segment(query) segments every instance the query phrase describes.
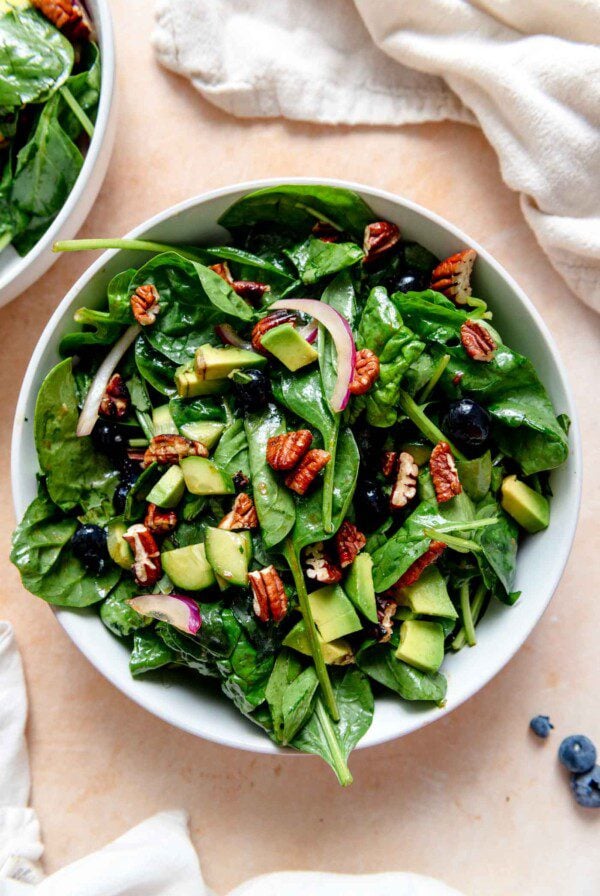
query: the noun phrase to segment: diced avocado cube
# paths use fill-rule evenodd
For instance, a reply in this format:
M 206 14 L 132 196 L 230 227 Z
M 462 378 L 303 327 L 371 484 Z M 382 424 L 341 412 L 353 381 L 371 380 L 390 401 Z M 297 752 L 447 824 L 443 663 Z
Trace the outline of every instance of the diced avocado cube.
M 168 404 L 165 404 L 153 409 L 152 414 L 152 418 L 154 433 L 155 435 L 166 434 L 178 434 L 178 429 L 172 418 Z
M 316 627 L 325 642 L 329 642 L 361 629 L 362 625 L 352 605 L 339 585 L 330 585 L 319 589 L 309 594 L 309 601 Z
M 408 586 L 397 591 L 398 602 L 408 606 L 414 613 L 424 615 L 445 617 L 451 619 L 456 619 L 458 614 L 449 596 L 444 578 L 435 566 L 429 566 L 421 575 L 419 579 L 414 585 Z
M 295 371 L 315 361 L 318 357 L 318 353 L 315 349 L 295 328 L 292 324 L 282 324 L 266 332 L 261 339 L 261 346 L 279 360 L 291 371 Z
M 209 451 L 216 445 L 222 434 L 225 428 L 225 424 L 211 421 L 199 421 L 184 424 L 180 428 L 180 433 L 187 438 L 202 443 Z
M 404 621 L 416 618 L 416 614 L 407 606 L 399 606 L 396 611 L 394 615 L 394 619 L 397 620 Z
M 177 370 L 174 379 L 176 388 L 179 396 L 183 398 L 195 397 L 203 395 L 220 393 L 224 392 L 229 388 L 230 384 L 227 379 L 222 379 L 206 380 L 198 375 L 194 369 L 192 363 L 181 365 Z
M 146 496 L 146 500 L 150 503 L 154 503 L 159 507 L 167 509 L 176 507 L 183 497 L 185 490 L 185 484 L 183 472 L 178 465 L 172 465 L 161 477 Z
M 128 528 L 121 516 L 109 521 L 107 528 L 107 549 L 110 557 L 120 567 L 127 570 L 131 569 L 134 561 L 134 556 L 130 547 L 123 537 Z
M 408 620 L 402 623 L 400 630 L 400 642 L 395 654 L 397 658 L 416 668 L 426 672 L 436 672 L 441 666 L 444 656 L 444 632 L 442 627 L 439 623 L 419 620 Z
M 355 606 L 368 619 L 376 625 L 378 621 L 376 601 L 372 573 L 373 561 L 370 554 L 362 551 L 354 560 L 344 584 L 345 592 Z
M 332 665 L 343 665 L 351 661 L 353 655 L 351 647 L 348 642 L 342 639 L 337 639 L 330 642 L 325 642 L 317 632 L 318 638 L 325 663 Z M 304 620 L 300 620 L 289 632 L 286 636 L 283 642 L 284 646 L 291 648 L 307 656 L 311 656 L 311 651 L 305 625 Z
M 547 528 L 550 518 L 550 508 L 548 500 L 543 496 L 518 479 L 514 474 L 503 479 L 501 490 L 501 504 L 504 510 L 520 525 L 528 532 L 533 534 Z
M 248 582 L 248 567 L 251 556 L 251 539 L 248 531 L 237 531 L 208 527 L 205 533 L 205 544 L 207 558 L 215 574 L 227 584 L 245 586 Z
M 432 446 L 418 443 L 416 442 L 410 442 L 400 445 L 400 451 L 409 453 L 413 458 L 415 463 L 420 467 L 428 462 L 432 451 Z
M 188 591 L 201 591 L 215 584 L 215 577 L 207 558 L 204 544 L 195 544 L 161 553 L 161 560 L 163 569 L 175 586 Z
M 206 344 L 196 349 L 194 367 L 197 374 L 202 380 L 218 380 L 228 377 L 230 373 L 238 369 L 263 367 L 266 363 L 266 357 L 249 350 L 228 346 L 216 347 Z
M 196 495 L 214 495 L 233 494 L 235 490 L 232 478 L 224 471 L 215 465 L 213 461 L 206 458 L 195 456 L 183 458 L 180 465 L 188 491 Z

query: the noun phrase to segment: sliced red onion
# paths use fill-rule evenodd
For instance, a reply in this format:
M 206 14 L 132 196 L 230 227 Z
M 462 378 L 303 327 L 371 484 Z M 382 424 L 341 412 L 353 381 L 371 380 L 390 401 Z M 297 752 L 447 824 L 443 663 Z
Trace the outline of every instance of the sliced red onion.
M 315 320 L 313 318 L 310 322 L 299 328 L 298 327 L 298 332 L 308 343 L 312 344 L 316 341 L 318 334 L 318 327 Z
M 215 332 L 224 344 L 233 346 L 247 350 L 252 350 L 252 346 L 250 342 L 245 340 L 237 334 L 231 325 L 225 323 L 215 326 Z
M 347 406 L 350 396 L 349 387 L 354 374 L 356 351 L 353 336 L 349 325 L 345 318 L 329 305 L 321 301 L 309 299 L 285 299 L 273 303 L 270 308 L 275 309 L 279 308 L 299 311 L 307 314 L 323 325 L 330 335 L 334 343 L 337 354 L 337 378 L 332 395 L 327 397 L 334 412 L 343 411 Z
M 128 328 L 114 345 L 100 366 L 92 382 L 88 392 L 79 418 L 76 432 L 79 437 L 90 435 L 98 416 L 98 410 L 109 380 L 118 364 L 137 336 L 141 328 L 139 324 L 134 324 Z
M 139 614 L 163 621 L 188 634 L 196 635 L 201 626 L 201 616 L 198 606 L 194 600 L 187 596 L 179 594 L 144 594 L 127 600 L 128 604 Z

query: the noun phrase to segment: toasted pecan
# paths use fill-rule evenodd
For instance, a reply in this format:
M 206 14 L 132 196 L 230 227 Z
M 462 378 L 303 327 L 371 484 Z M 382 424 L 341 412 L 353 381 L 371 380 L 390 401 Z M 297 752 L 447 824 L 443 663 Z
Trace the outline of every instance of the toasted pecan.
M 237 495 L 234 501 L 233 508 L 218 524 L 218 528 L 230 530 L 250 530 L 258 528 L 259 522 L 255 506 L 251 497 L 247 494 L 242 492 Z
M 307 577 L 320 583 L 326 585 L 335 584 L 341 580 L 342 576 L 341 568 L 334 562 L 323 542 L 319 542 L 305 548 L 304 552 L 305 572 Z
M 271 619 L 277 623 L 281 621 L 287 614 L 288 600 L 282 581 L 275 567 L 271 565 L 261 570 L 250 572 L 248 576 L 253 595 L 253 608 L 256 615 L 261 622 L 267 622 Z
M 182 436 L 173 434 L 158 434 L 151 439 L 143 458 L 145 468 L 154 462 L 161 464 L 178 464 L 184 457 L 193 456 L 208 457 L 208 450 L 202 443 L 188 439 Z
M 396 225 L 386 221 L 380 221 L 369 224 L 365 229 L 363 239 L 363 250 L 365 254 L 363 262 L 366 265 L 370 264 L 378 259 L 397 245 L 400 240 L 400 230 Z
M 480 362 L 490 362 L 493 358 L 497 347 L 496 343 L 488 329 L 482 324 L 475 320 L 467 320 L 461 325 L 460 332 L 461 342 L 467 354 L 472 360 Z
M 144 524 L 149 531 L 154 535 L 167 535 L 174 531 L 177 525 L 178 519 L 175 510 L 159 508 L 155 503 L 148 503 Z
M 342 569 L 350 565 L 358 554 L 366 544 L 366 537 L 353 523 L 346 519 L 341 525 L 335 536 L 335 541 L 339 562 Z
M 444 503 L 461 493 L 462 489 L 453 455 L 449 445 L 445 442 L 439 442 L 432 451 L 429 462 L 429 467 L 438 503 Z
M 155 322 L 160 309 L 159 296 L 158 290 L 152 283 L 138 286 L 130 299 L 131 308 L 136 321 L 142 326 L 147 326 L 151 325 Z
M 392 510 L 402 509 L 415 497 L 417 490 L 418 467 L 413 457 L 409 452 L 403 451 L 398 456 L 396 468 L 396 480 L 392 489 L 390 500 L 390 506 Z
M 444 543 L 432 540 L 426 552 L 412 564 L 400 578 L 392 588 L 390 592 L 392 596 L 400 589 L 407 587 L 416 583 L 426 568 L 437 561 L 437 560 L 443 553 L 446 547 Z
M 354 372 L 349 388 L 350 392 L 354 395 L 362 395 L 369 391 L 379 377 L 380 373 L 380 364 L 379 359 L 375 353 L 369 349 L 362 349 L 356 353 Z
M 88 40 L 92 35 L 92 26 L 84 7 L 78 0 L 32 0 L 33 5 L 39 9 L 47 19 L 53 23 L 57 28 L 65 33 L 71 40 Z
M 304 495 L 311 484 L 331 459 L 331 453 L 322 449 L 312 449 L 307 452 L 297 468 L 288 475 L 285 480 L 286 485 L 293 491 L 300 495 Z
M 292 470 L 300 461 L 309 449 L 313 440 L 312 432 L 303 428 L 302 430 L 292 431 L 276 436 L 270 437 L 267 442 L 266 457 L 267 463 L 275 470 Z
M 147 527 L 141 523 L 137 523 L 128 528 L 123 537 L 133 550 L 134 560 L 132 568 L 136 581 L 140 586 L 149 587 L 155 584 L 160 578 L 162 574 L 162 569 L 159 549 L 154 537 Z
M 470 281 L 473 267 L 477 255 L 474 249 L 466 249 L 447 258 L 434 268 L 431 275 L 431 288 L 443 294 L 458 304 L 465 304 L 472 293 Z
M 127 413 L 129 409 L 130 399 L 129 391 L 123 378 L 119 373 L 115 373 L 111 377 L 108 383 L 99 407 L 99 414 L 107 418 L 114 419 L 122 419 Z
M 260 319 L 253 328 L 251 336 L 251 343 L 254 350 L 259 353 L 268 354 L 262 347 L 262 337 L 270 330 L 283 324 L 290 323 L 295 327 L 297 320 L 296 314 L 284 310 L 277 310 Z

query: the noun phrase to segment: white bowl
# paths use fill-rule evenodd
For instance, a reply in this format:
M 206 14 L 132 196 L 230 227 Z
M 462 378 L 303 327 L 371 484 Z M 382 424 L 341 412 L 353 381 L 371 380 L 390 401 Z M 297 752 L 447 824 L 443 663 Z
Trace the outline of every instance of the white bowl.
M 446 707 L 425 709 L 402 701 L 393 695 L 378 697 L 373 724 L 359 746 L 368 746 L 395 739 L 442 717 L 478 691 L 508 662 L 534 628 L 548 604 L 559 581 L 570 550 L 578 515 L 582 468 L 579 430 L 570 388 L 554 342 L 536 310 L 505 270 L 475 241 L 438 216 L 413 203 L 386 192 L 336 180 L 290 178 L 289 183 L 324 183 L 356 190 L 380 217 L 397 223 L 406 237 L 420 242 L 442 258 L 468 245 L 478 251 L 475 281 L 477 294 L 487 299 L 494 311 L 494 322 L 508 343 L 531 359 L 550 394 L 558 412 L 566 412 L 572 419 L 569 460 L 552 475 L 553 500 L 550 528 L 525 541 L 520 550 L 515 588 L 524 594 L 514 607 L 493 604 L 478 629 L 478 646 L 447 657 L 443 669 L 449 679 Z M 266 753 L 279 752 L 264 733 L 243 718 L 226 698 L 199 678 L 168 675 L 164 681 L 133 680 L 128 670 L 128 649 L 105 629 L 93 609 L 85 611 L 56 610 L 60 623 L 83 653 L 113 684 L 139 704 L 175 726 L 218 743 Z M 99 305 L 104 299 L 106 286 L 113 274 L 127 267 L 138 265 L 149 256 L 144 253 L 113 251 L 103 253 L 73 287 L 50 320 L 37 345 L 26 374 L 17 407 L 12 446 L 12 482 L 16 511 L 19 519 L 35 495 L 37 462 L 33 438 L 34 405 L 40 384 L 50 368 L 59 360 L 57 350 L 60 338 L 72 328 L 73 312 L 82 305 Z M 235 185 L 196 197 L 167 210 L 138 227 L 129 236 L 188 243 L 221 242 L 226 234 L 215 221 L 232 202 L 254 189 L 283 182 L 272 180 Z
M 115 55 L 112 23 L 108 0 L 85 0 L 95 28 L 101 56 L 101 91 L 94 134 L 84 159 L 84 163 L 74 186 L 61 210 L 46 232 L 26 256 L 21 257 L 11 245 L 0 252 L 0 307 L 10 302 L 44 274 L 59 257 L 51 251 L 54 241 L 72 238 L 78 231 L 91 209 L 105 177 L 113 147 L 116 129 L 115 86 Z

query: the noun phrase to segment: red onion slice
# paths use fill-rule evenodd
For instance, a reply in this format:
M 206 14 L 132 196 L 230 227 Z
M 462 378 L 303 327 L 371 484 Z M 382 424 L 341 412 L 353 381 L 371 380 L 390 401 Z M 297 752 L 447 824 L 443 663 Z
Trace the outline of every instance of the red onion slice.
M 346 407 L 350 397 L 349 387 L 354 374 L 356 351 L 353 336 L 348 322 L 331 306 L 318 300 L 306 299 L 285 299 L 273 303 L 269 308 L 274 309 L 280 308 L 294 310 L 306 313 L 322 324 L 329 333 L 336 348 L 338 365 L 337 378 L 332 395 L 328 396 L 333 412 L 342 412 Z
M 126 600 L 130 607 L 140 614 L 164 621 L 185 633 L 195 635 L 201 627 L 201 616 L 198 606 L 195 601 L 185 595 L 175 594 L 145 594 Z
M 137 336 L 141 328 L 139 324 L 134 324 L 128 328 L 114 345 L 100 366 L 92 382 L 88 392 L 79 418 L 76 432 L 79 437 L 90 435 L 98 417 L 98 410 L 109 380 L 118 364 Z
M 253 350 L 251 343 L 238 335 L 231 325 L 226 324 L 215 325 L 215 332 L 224 344 L 234 346 L 243 349 L 251 351 Z
M 312 344 L 316 341 L 318 334 L 318 327 L 315 320 L 313 318 L 311 321 L 298 329 L 298 333 L 303 336 L 308 343 Z

